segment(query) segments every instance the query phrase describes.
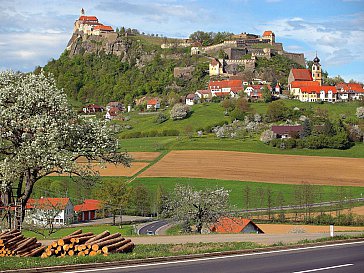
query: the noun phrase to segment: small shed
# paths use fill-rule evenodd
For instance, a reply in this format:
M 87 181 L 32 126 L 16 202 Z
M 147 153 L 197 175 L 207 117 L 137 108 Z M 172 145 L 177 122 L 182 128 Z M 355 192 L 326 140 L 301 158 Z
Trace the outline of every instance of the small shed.
M 211 227 L 211 231 L 213 232 L 220 233 L 264 233 L 254 222 L 249 219 L 236 217 L 222 217 Z
M 99 200 L 89 199 L 85 199 L 83 203 L 78 205 L 74 206 L 74 210 L 77 214 L 78 223 L 79 222 L 83 222 L 93 220 L 97 218 L 97 212 L 101 207 L 101 203 Z

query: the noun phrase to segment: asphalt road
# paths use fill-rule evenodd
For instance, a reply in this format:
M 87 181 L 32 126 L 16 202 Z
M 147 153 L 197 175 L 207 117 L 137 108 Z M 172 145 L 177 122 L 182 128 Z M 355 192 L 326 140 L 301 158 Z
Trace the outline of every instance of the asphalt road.
M 168 222 L 164 220 L 159 221 L 155 222 L 146 225 L 141 228 L 140 228 L 138 233 L 142 235 L 143 234 L 148 234 L 148 231 L 154 233 L 150 235 L 155 235 L 157 230 L 161 227 L 166 225 Z
M 69 271 L 67 273 L 91 273 L 95 272 L 112 273 L 132 272 L 145 273 L 186 273 L 245 273 L 262 273 L 266 272 L 273 273 L 282 273 L 286 272 L 297 273 L 315 272 L 346 273 L 354 273 L 364 272 L 364 241 L 322 246 L 305 247 L 285 250 L 280 250 L 257 253 L 203 258 L 191 260 L 164 262 L 153 264 L 147 264 L 126 266 L 122 266 L 114 268 L 109 268 Z

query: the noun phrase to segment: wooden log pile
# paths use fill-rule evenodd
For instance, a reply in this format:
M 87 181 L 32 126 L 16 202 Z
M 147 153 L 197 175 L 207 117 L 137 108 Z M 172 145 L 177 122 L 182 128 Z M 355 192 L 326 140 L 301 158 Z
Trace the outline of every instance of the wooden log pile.
M 134 247 L 134 243 L 130 239 L 126 239 L 122 237 L 120 233 L 110 234 L 110 231 L 105 231 L 97 235 L 96 235 L 91 232 L 82 233 L 82 230 L 78 230 L 65 237 L 54 242 L 46 248 L 41 256 L 42 258 L 46 258 L 52 256 L 62 257 L 69 256 L 91 256 L 102 255 L 106 256 L 110 253 L 124 253 L 132 251 Z
M 29 257 L 34 257 L 41 256 L 47 246 L 42 246 L 42 244 L 38 242 L 36 238 L 32 237 L 33 238 L 27 238 L 23 236 L 19 230 L 14 229 L 14 230 L 7 231 L 0 233 L 0 257 L 10 256 Z

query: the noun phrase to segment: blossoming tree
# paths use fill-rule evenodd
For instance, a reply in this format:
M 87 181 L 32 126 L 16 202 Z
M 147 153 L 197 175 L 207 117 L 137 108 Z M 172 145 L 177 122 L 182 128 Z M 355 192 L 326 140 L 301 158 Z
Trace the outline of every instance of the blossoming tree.
M 95 175 L 90 164 L 76 164 L 78 158 L 83 157 L 90 161 L 96 161 L 101 164 L 107 162 L 129 166 L 131 158 L 125 153 L 117 153 L 118 142 L 109 128 L 104 122 L 92 119 L 82 119 L 72 110 L 63 91 L 57 88 L 53 79 L 42 74 L 37 75 L 8 72 L 0 72 L 0 168 L 1 200 L 5 206 L 11 205 L 13 193 L 20 206 L 23 218 L 25 206 L 32 192 L 35 183 L 43 177 L 53 173 L 66 173 L 84 176 Z M 15 225 L 20 225 L 21 220 Z
M 211 224 L 215 223 L 218 219 L 226 214 L 229 210 L 229 191 L 223 188 L 198 190 L 194 190 L 193 187 L 176 184 L 173 194 L 169 196 L 164 205 L 163 212 L 165 216 L 174 218 L 174 220 L 181 221 L 188 225 L 188 229 L 193 224 L 196 228 L 196 232 L 201 233 L 204 227 L 208 228 L 210 223 Z

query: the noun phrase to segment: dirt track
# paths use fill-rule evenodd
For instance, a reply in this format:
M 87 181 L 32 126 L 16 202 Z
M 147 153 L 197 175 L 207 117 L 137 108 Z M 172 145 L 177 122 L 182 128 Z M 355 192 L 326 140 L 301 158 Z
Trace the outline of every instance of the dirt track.
M 280 155 L 255 153 L 224 151 L 195 151 L 172 151 L 150 168 L 141 174 L 140 177 L 176 177 L 211 178 L 215 179 L 247 181 L 280 183 L 287 184 L 299 184 L 303 182 L 307 182 L 313 184 L 332 185 L 355 186 L 364 186 L 364 158 L 345 158 L 308 156 Z

